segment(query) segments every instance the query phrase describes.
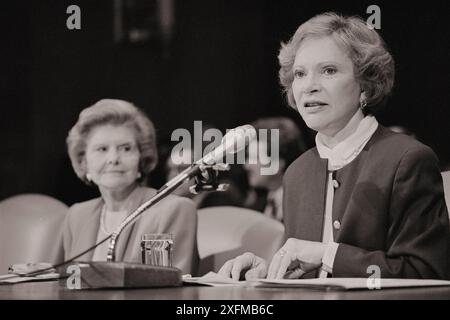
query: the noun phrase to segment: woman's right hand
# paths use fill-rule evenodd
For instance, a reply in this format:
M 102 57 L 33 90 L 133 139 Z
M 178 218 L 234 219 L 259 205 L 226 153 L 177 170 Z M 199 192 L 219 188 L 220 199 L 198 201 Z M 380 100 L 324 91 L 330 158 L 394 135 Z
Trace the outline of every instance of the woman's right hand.
M 268 268 L 267 264 L 265 260 L 253 254 L 254 253 L 247 252 L 233 259 L 227 261 L 221 268 L 218 273 L 218 274 L 229 278 L 231 276 L 232 279 L 237 281 L 240 280 L 242 273 L 246 273 L 244 275 L 246 280 L 261 278 L 265 278 L 267 274 Z

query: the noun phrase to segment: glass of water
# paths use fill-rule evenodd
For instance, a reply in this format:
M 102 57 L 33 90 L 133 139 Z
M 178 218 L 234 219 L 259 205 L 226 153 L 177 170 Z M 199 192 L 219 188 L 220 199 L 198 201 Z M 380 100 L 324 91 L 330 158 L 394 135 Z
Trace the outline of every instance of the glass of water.
M 141 243 L 142 263 L 144 264 L 158 266 L 168 267 L 172 267 L 173 261 L 173 234 L 144 234 L 141 239 Z

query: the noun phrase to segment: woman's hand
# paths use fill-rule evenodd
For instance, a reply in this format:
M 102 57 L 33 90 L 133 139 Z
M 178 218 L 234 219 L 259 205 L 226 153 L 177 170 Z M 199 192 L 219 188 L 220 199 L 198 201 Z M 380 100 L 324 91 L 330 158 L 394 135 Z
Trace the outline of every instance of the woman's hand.
M 274 256 L 269 267 L 267 279 L 297 278 L 301 277 L 303 274 L 321 267 L 322 263 L 322 258 L 327 247 L 326 245 L 320 242 L 307 241 L 293 238 L 289 238 L 279 251 Z
M 233 259 L 227 261 L 221 268 L 218 273 L 218 274 L 226 277 L 230 277 L 230 274 L 232 279 L 237 281 L 241 278 L 241 274 L 245 271 L 245 279 L 247 280 L 261 278 L 265 278 L 267 274 L 267 264 L 265 260 L 253 254 L 254 253 L 247 252 Z

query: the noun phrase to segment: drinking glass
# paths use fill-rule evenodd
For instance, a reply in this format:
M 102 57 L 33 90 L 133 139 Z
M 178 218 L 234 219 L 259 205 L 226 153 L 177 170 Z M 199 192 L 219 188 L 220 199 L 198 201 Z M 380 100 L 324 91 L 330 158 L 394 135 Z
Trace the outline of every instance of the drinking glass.
M 166 233 L 164 234 L 143 234 L 141 238 L 141 242 L 142 264 L 167 267 L 172 267 L 173 261 L 173 235 Z

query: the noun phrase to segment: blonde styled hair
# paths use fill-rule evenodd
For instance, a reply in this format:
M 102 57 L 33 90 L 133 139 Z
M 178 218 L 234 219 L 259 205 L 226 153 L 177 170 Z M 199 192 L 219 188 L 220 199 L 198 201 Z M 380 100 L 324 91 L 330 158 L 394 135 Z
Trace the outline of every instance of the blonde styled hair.
M 137 144 L 140 152 L 139 171 L 142 176 L 138 179 L 141 183 L 145 181 L 147 176 L 156 166 L 158 157 L 156 145 L 156 135 L 153 123 L 144 113 L 131 103 L 126 101 L 113 99 L 104 99 L 83 110 L 80 114 L 77 122 L 69 132 L 66 142 L 73 169 L 79 178 L 86 183 L 90 184 L 86 177 L 86 166 L 85 161 L 86 145 L 87 139 L 93 128 L 106 125 L 121 126 L 125 126 L 130 127 L 134 130 Z
M 317 38 L 331 36 L 347 53 L 354 65 L 355 75 L 365 93 L 367 106 L 363 111 L 367 114 L 373 114 L 385 105 L 387 98 L 391 92 L 394 84 L 395 72 L 394 60 L 380 35 L 373 29 L 369 28 L 367 24 L 359 17 L 354 16 L 346 17 L 333 12 L 327 12 L 316 16 L 302 24 L 287 43 L 282 43 L 278 58 L 280 66 L 279 78 L 289 105 L 295 109 L 296 106 L 292 90 L 292 84 L 294 79 L 293 68 L 296 53 L 301 44 L 305 39 L 313 37 Z

